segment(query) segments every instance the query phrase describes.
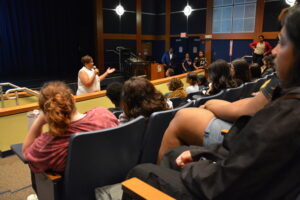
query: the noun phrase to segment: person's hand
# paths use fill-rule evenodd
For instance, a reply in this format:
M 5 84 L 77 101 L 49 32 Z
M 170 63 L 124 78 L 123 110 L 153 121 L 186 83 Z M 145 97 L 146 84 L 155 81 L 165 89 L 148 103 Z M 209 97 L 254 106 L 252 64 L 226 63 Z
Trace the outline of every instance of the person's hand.
M 113 73 L 116 69 L 114 68 L 110 68 L 110 67 L 105 71 L 109 74 Z
M 205 105 L 204 104 L 199 107 L 199 108 L 204 109 L 205 109 Z
M 189 151 L 185 151 L 179 155 L 176 160 L 176 164 L 180 167 L 182 168 L 183 167 L 187 164 L 191 162 L 193 162 L 192 155 L 191 157 L 191 152 Z
M 96 75 L 99 73 L 99 69 L 97 68 L 96 69 L 95 67 L 94 72 Z

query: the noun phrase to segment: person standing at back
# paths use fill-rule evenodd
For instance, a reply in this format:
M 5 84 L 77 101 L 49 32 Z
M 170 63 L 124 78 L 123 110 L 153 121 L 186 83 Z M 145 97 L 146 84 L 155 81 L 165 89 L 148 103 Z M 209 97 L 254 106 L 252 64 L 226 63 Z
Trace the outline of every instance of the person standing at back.
M 164 66 L 165 71 L 166 73 L 167 78 L 170 70 L 171 69 L 175 70 L 175 56 L 172 48 L 170 48 L 169 51 L 164 53 L 162 57 L 161 62 Z
M 264 41 L 264 36 L 262 35 L 260 35 L 258 36 L 259 40 L 258 42 L 254 42 L 249 45 L 254 51 L 253 54 L 253 63 L 258 63 L 259 66 L 262 66 L 263 64 L 262 60 L 264 56 L 270 54 L 272 49 L 272 47 L 269 42 Z
M 88 55 L 81 57 L 81 61 L 84 66 L 80 69 L 78 76 L 78 88 L 76 93 L 77 95 L 82 94 L 90 93 L 91 92 L 100 91 L 100 81 L 104 80 L 107 76 L 115 71 L 115 68 L 111 68 L 109 67 L 106 71 L 106 72 L 99 76 L 98 77 L 99 70 L 94 65 L 93 58 Z

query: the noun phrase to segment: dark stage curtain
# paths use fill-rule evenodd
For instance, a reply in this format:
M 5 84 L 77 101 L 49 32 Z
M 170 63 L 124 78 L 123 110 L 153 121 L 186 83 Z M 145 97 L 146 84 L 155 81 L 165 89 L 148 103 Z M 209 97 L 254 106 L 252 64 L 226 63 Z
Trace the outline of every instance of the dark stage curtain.
M 19 76 L 24 79 L 32 77 L 55 77 L 60 80 L 62 77 L 73 76 L 76 81 L 78 71 L 81 67 L 80 61 L 80 57 L 86 54 L 94 55 L 94 28 L 93 13 L 94 9 L 92 1 L 76 0 L 78 1 L 64 0 L 0 0 L 0 78 L 7 77 L 15 77 Z

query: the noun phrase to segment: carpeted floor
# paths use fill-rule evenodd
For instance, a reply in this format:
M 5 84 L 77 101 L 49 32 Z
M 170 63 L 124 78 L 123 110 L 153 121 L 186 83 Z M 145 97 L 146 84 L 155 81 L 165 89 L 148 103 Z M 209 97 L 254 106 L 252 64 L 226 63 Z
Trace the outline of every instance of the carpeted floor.
M 27 196 L 34 193 L 34 192 L 31 186 L 30 172 L 28 166 L 19 160 L 17 156 L 13 155 L 14 156 L 9 156 L 4 158 L 0 158 L 0 200 L 26 200 Z

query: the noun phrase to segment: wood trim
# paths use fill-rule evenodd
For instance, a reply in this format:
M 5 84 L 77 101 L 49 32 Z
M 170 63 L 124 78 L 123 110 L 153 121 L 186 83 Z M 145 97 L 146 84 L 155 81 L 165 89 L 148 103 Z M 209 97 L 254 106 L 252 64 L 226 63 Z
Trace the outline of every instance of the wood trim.
M 156 80 L 149 81 L 152 83 L 152 84 L 157 85 L 169 82 L 172 78 L 177 78 L 181 79 L 186 77 L 187 75 L 187 73 L 182 73 L 184 74 L 181 74 L 173 76 L 160 79 Z M 202 69 L 198 69 L 200 70 L 196 70 L 193 72 L 200 73 L 205 71 Z
M 212 34 L 212 38 L 213 40 L 216 39 L 252 39 L 257 38 L 257 34 L 255 33 L 214 33 L 216 34 Z
M 166 40 L 166 36 L 164 35 L 141 35 L 141 39 L 144 40 Z
M 206 34 L 187 34 L 188 37 L 199 37 L 203 39 L 204 39 L 205 35 Z M 171 35 L 169 36 L 171 37 L 180 37 L 180 34 L 173 34 Z
M 95 37 L 96 43 L 96 60 L 98 64 L 100 67 L 100 72 L 104 72 L 104 50 L 103 31 L 103 9 L 102 0 L 96 0 L 95 2 L 96 22 L 96 33 Z
M 167 52 L 170 48 L 170 30 L 171 26 L 170 28 L 171 21 L 170 23 L 171 19 L 171 0 L 165 0 L 165 10 L 166 8 L 165 13 L 166 11 L 165 20 L 165 49 Z
M 135 34 L 103 34 L 103 39 L 107 39 L 122 40 L 135 40 L 137 39 L 137 35 Z
M 277 39 L 278 35 L 280 32 L 263 32 L 262 35 L 264 35 L 264 38 L 267 39 Z
M 38 103 L 33 103 L 29 104 L 22 105 L 6 108 L 0 108 L 0 117 L 27 112 L 31 111 L 35 109 L 38 109 Z M 87 94 L 78 95 L 74 96 L 74 97 L 77 103 L 78 102 L 83 101 L 95 98 L 98 98 L 106 96 L 106 90 L 101 90 L 101 91 L 89 93 Z M 182 74 L 170 77 L 149 81 L 155 85 L 161 84 L 169 82 L 172 78 L 182 78 L 186 77 L 187 73 L 183 73 L 185 74 Z M 199 69 L 194 71 L 197 73 L 203 72 L 203 69 Z
M 146 183 L 137 178 L 133 177 L 135 178 L 132 178 L 122 182 L 122 189 L 123 189 L 125 194 L 129 194 L 131 197 L 133 193 L 134 195 L 135 196 L 141 197 L 137 199 L 157 200 L 175 200 L 175 199 Z
M 141 0 L 136 0 L 136 51 L 138 56 L 141 56 L 142 52 L 142 46 L 141 42 L 142 43 L 141 39 L 142 31 L 142 4 Z
M 263 25 L 264 13 L 265 0 L 258 0 L 256 6 L 256 14 L 255 27 L 254 31 L 256 34 L 256 39 L 258 35 L 261 35 L 263 29 Z
M 213 1 L 207 1 L 206 18 L 206 31 L 205 29 L 206 34 L 212 34 L 212 28 L 213 10 Z M 212 56 L 212 41 L 210 40 L 205 40 L 205 56 L 207 60 L 208 64 L 207 62 L 208 66 L 211 62 Z M 204 35 L 203 37 L 205 37 Z

